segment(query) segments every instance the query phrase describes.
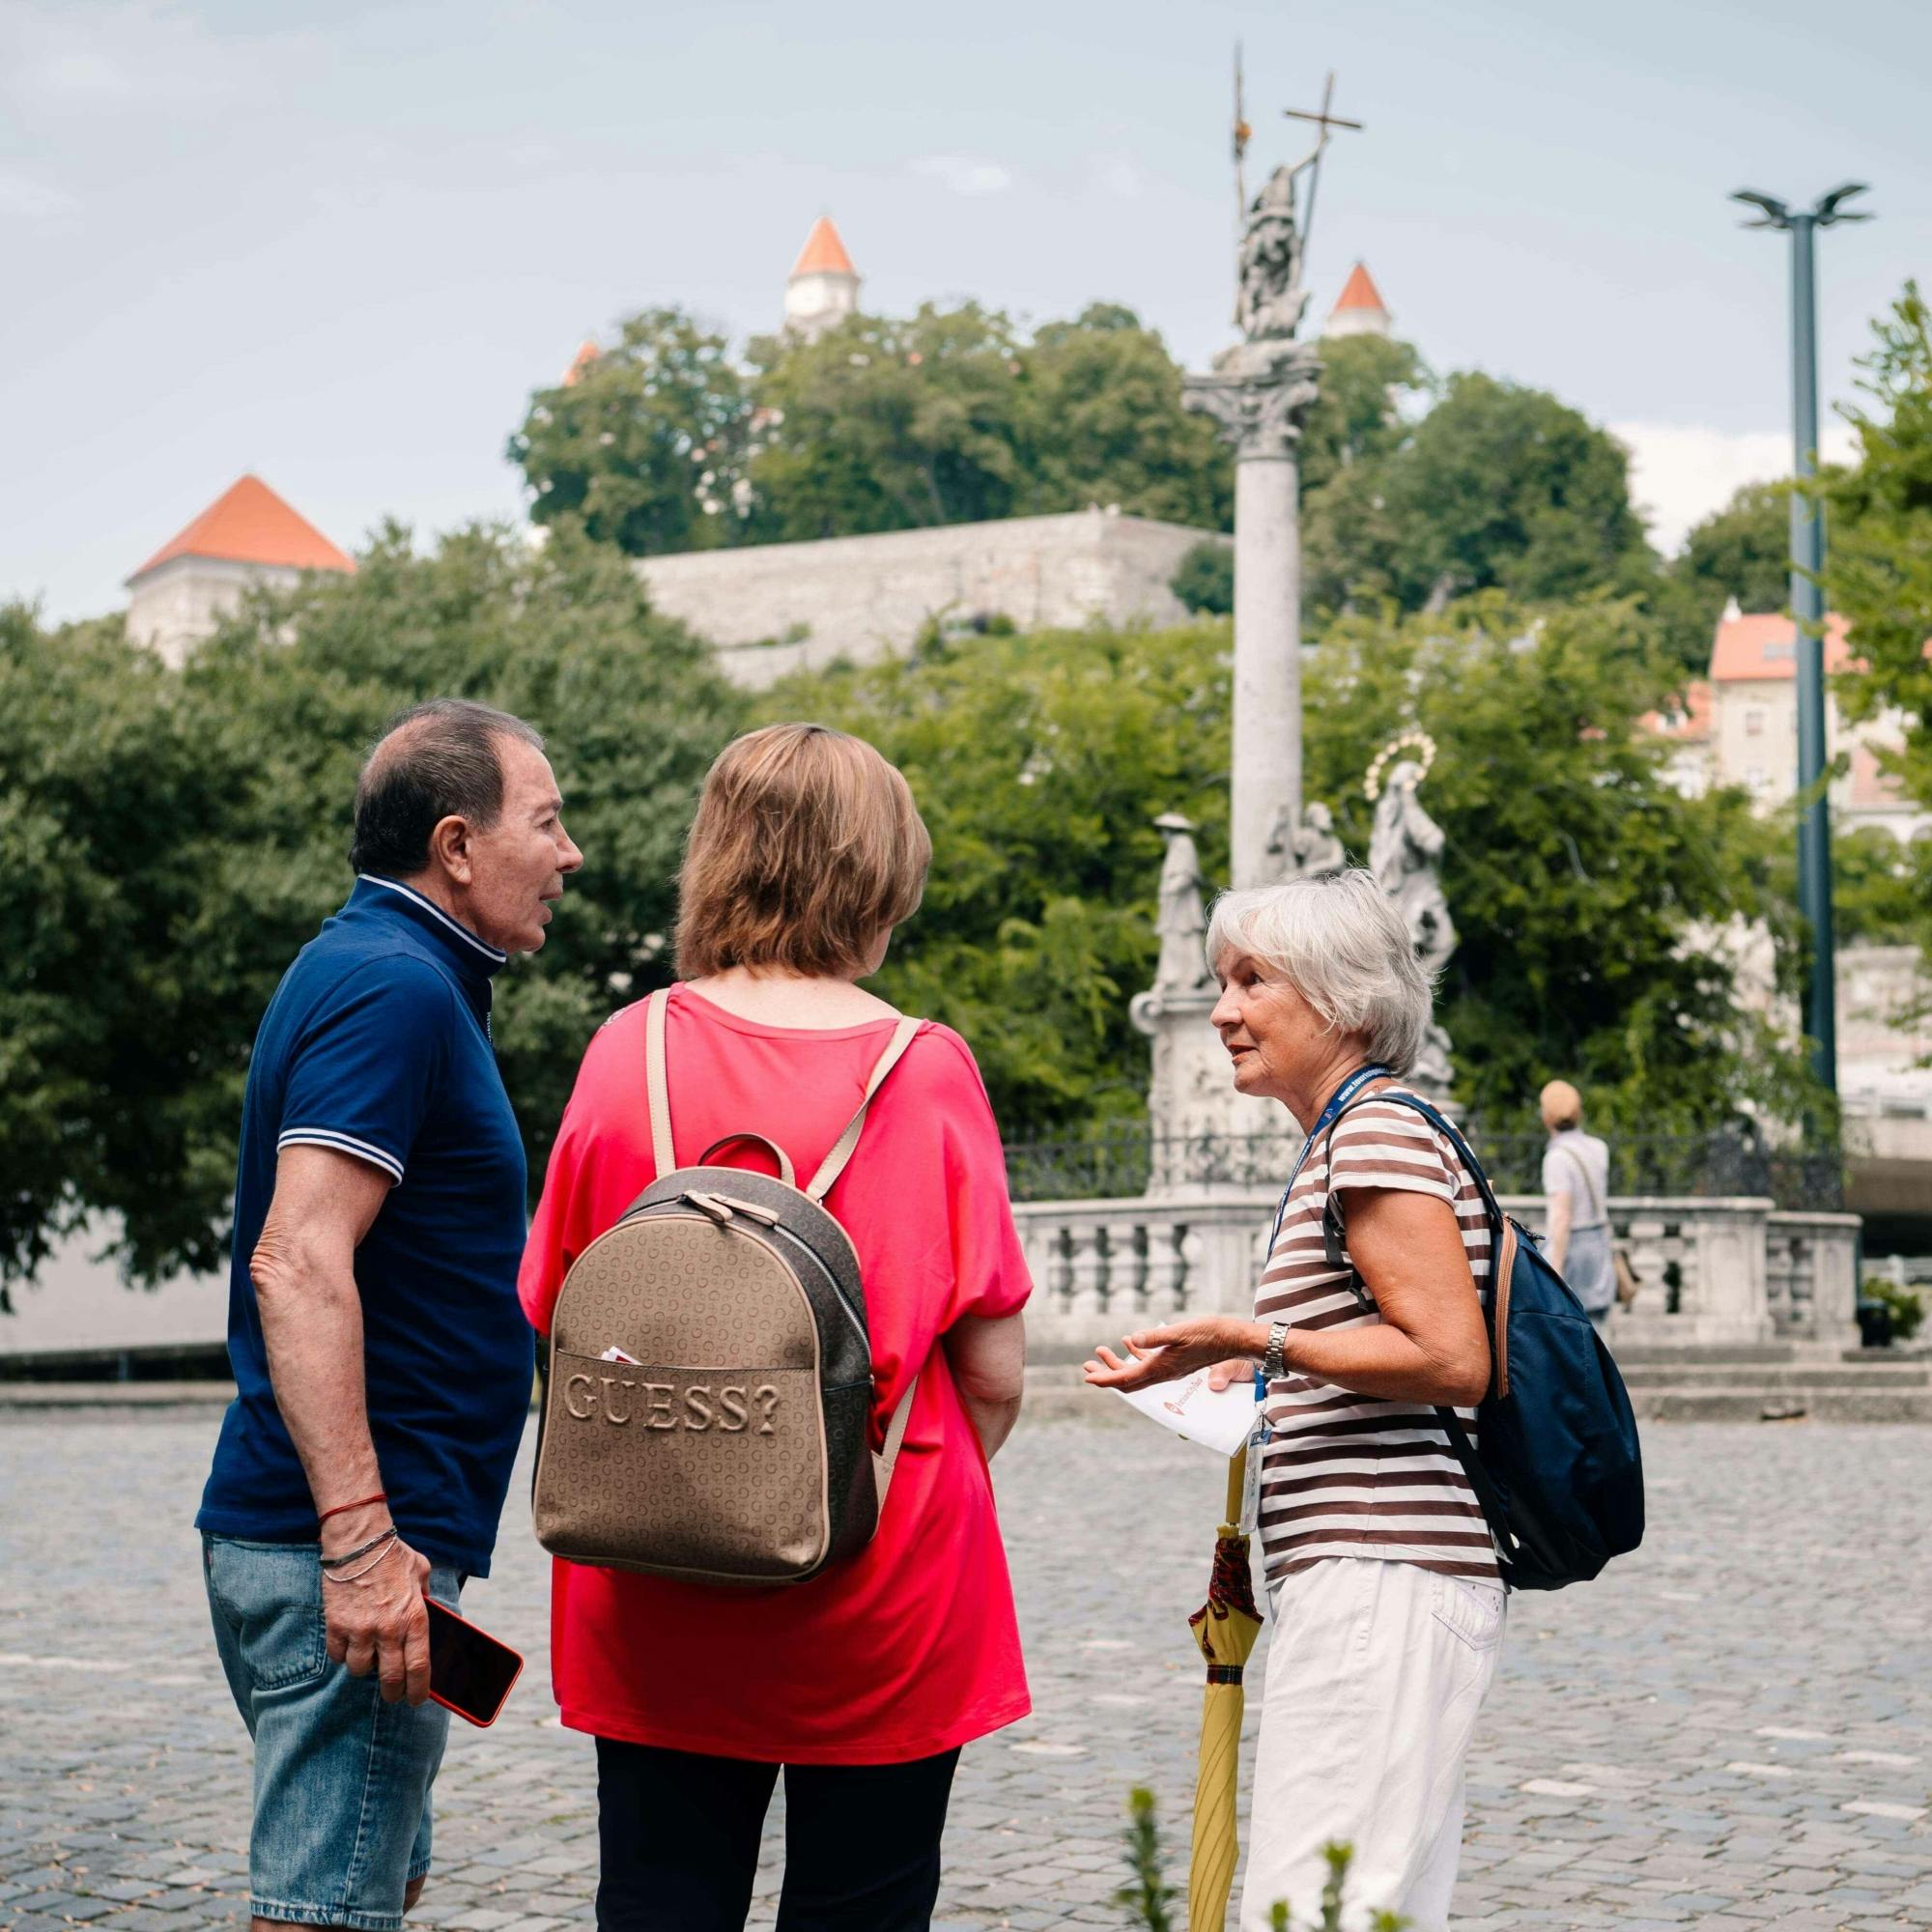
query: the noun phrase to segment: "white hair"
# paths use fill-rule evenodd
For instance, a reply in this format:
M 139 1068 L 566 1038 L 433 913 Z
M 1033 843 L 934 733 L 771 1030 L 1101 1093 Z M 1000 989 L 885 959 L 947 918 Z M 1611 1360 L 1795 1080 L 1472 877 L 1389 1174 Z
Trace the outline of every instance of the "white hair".
M 1363 1035 L 1369 1054 L 1400 1075 L 1411 1070 L 1432 1017 L 1432 981 L 1418 960 L 1406 923 L 1367 868 L 1352 867 L 1340 872 L 1222 894 L 1214 903 L 1206 941 L 1207 960 L 1218 975 L 1222 958 L 1231 952 L 1244 953 L 1282 976 L 1333 1032 Z

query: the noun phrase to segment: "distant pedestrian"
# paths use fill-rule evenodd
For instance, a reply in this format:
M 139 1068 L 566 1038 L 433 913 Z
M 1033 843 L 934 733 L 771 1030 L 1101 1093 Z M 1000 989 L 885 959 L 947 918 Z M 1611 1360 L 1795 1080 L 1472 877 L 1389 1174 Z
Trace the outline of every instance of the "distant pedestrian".
M 515 1290 L 526 1218 L 525 1153 L 490 1040 L 491 980 L 511 952 L 540 949 L 565 876 L 581 865 L 538 733 L 516 718 L 463 700 L 434 700 L 402 715 L 373 751 L 356 788 L 351 895 L 286 972 L 257 1033 L 244 1097 L 235 1207 L 228 1348 L 239 1392 L 226 1413 L 197 1520 L 217 1651 L 255 1748 L 249 1899 L 257 1932 L 273 1923 L 395 1932 L 421 1890 L 431 1859 L 430 1788 L 447 1737 L 448 1713 L 428 1698 L 428 1595 L 454 1608 L 464 1577 L 486 1574 L 531 1389 L 532 1343 Z
M 1582 1100 L 1576 1087 L 1557 1079 L 1544 1086 L 1540 1095 L 1541 1118 L 1550 1137 L 1541 1167 L 1547 1212 L 1546 1253 L 1596 1325 L 1603 1326 L 1618 1297 L 1613 1238 L 1608 1217 L 1608 1150 L 1605 1141 L 1582 1131 Z

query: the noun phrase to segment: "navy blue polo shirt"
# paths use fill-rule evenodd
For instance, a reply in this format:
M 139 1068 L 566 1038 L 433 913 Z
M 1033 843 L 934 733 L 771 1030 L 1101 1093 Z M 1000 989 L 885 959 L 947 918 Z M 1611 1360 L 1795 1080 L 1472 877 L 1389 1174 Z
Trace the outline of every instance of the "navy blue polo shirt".
M 490 1042 L 491 979 L 506 958 L 411 888 L 366 875 L 285 974 L 260 1026 L 246 1085 L 236 1195 L 228 1349 L 239 1391 L 225 1417 L 196 1527 L 218 1534 L 268 1541 L 313 1541 L 319 1533 L 314 1500 L 272 1393 L 249 1264 L 272 1199 L 279 1150 L 300 1144 L 334 1149 L 375 1166 L 393 1183 L 354 1261 L 362 1308 L 368 1422 L 391 1513 L 407 1541 L 429 1558 L 485 1576 L 531 1392 L 534 1343 L 515 1288 L 526 1223 L 524 1149 Z

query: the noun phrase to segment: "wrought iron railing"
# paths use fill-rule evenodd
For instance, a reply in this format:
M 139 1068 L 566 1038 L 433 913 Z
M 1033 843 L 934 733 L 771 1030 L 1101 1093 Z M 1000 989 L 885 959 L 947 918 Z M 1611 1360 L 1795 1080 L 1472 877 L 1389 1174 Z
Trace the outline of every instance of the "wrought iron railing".
M 1266 1189 L 1283 1184 L 1293 1145 L 1272 1135 L 1156 1138 L 1146 1122 L 1121 1122 L 1074 1138 L 1017 1138 L 1006 1147 L 1010 1191 L 1020 1202 L 1136 1197 L 1157 1173 L 1170 1184 L 1233 1185 Z M 1771 1198 L 1779 1208 L 1833 1211 L 1843 1204 L 1843 1157 L 1836 1148 L 1779 1148 L 1749 1132 L 1724 1131 L 1704 1134 L 1610 1136 L 1610 1192 L 1617 1196 Z M 1547 1137 L 1540 1133 L 1486 1133 L 1478 1126 L 1464 1129 L 1499 1194 L 1539 1194 Z

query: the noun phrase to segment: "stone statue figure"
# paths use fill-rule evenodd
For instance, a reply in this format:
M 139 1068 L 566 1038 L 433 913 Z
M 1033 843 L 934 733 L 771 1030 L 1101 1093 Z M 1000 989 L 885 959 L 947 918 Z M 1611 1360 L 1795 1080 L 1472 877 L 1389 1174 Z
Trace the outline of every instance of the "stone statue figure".
M 1179 813 L 1163 813 L 1153 821 L 1167 841 L 1158 885 L 1157 929 L 1159 949 L 1154 986 L 1155 992 L 1190 992 L 1208 983 L 1209 976 L 1204 951 L 1207 923 L 1203 898 L 1203 880 L 1192 822 Z
M 1393 766 L 1377 805 L 1370 847 L 1370 865 L 1378 882 L 1404 917 L 1420 961 L 1433 978 L 1440 973 L 1455 950 L 1458 940 L 1439 877 L 1439 859 L 1445 836 L 1415 796 L 1424 770 L 1416 761 L 1405 759 Z
M 1308 298 L 1301 287 L 1303 246 L 1296 212 L 1296 185 L 1300 176 L 1316 161 L 1315 153 L 1298 164 L 1276 167 L 1251 204 L 1239 249 L 1236 323 L 1249 342 L 1293 338 Z
M 1294 825 L 1292 810 L 1284 804 L 1267 838 L 1266 849 L 1279 863 L 1283 879 L 1328 876 L 1347 869 L 1347 851 L 1334 830 L 1332 812 L 1325 803 L 1312 802 L 1304 810 L 1299 827 Z

